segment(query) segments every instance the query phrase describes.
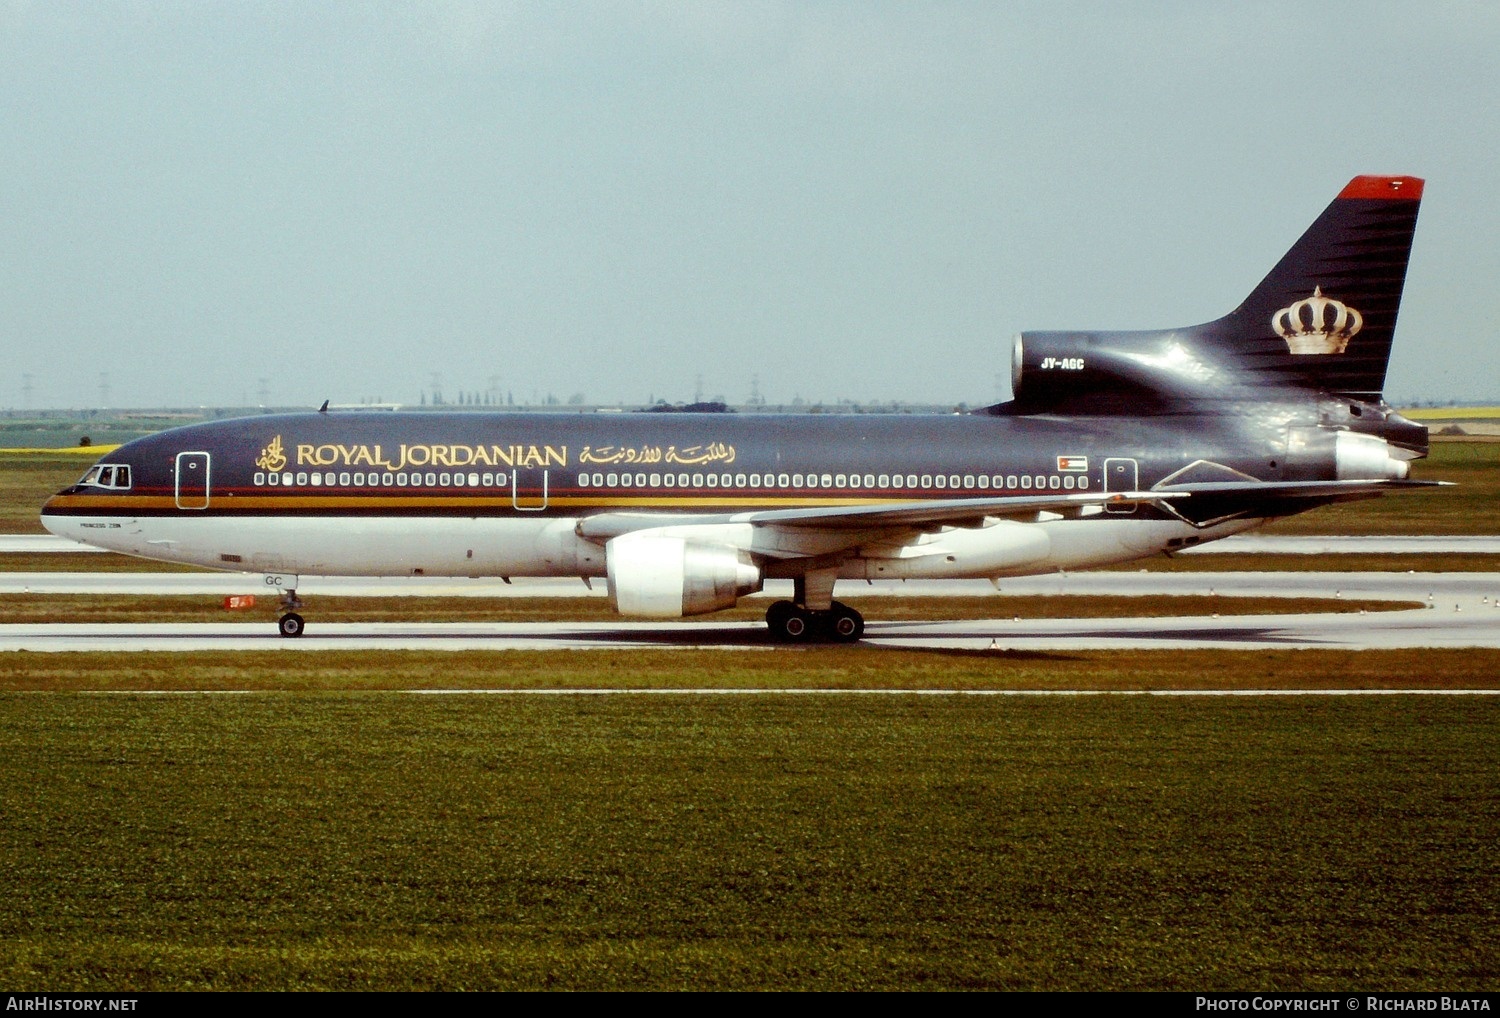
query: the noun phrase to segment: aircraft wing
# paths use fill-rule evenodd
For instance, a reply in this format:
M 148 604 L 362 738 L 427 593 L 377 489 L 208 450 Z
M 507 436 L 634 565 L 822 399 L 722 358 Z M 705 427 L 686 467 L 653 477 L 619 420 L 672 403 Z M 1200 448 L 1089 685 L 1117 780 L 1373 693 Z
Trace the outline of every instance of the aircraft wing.
M 1451 482 L 1384 479 L 1372 480 L 1276 482 L 1242 481 L 1181 483 L 1147 491 L 991 497 L 763 510 L 736 513 L 679 515 L 642 512 L 606 513 L 584 518 L 576 527 L 579 536 L 601 541 L 632 532 L 668 526 L 704 526 L 739 524 L 788 530 L 862 532 L 885 530 L 919 531 L 947 526 L 981 526 L 986 519 L 1034 520 L 1038 513 L 1076 511 L 1082 508 L 1154 503 L 1198 525 L 1244 514 L 1283 515 L 1307 507 L 1308 502 L 1327 502 L 1373 497 L 1384 491 L 1440 486 Z
M 762 511 L 732 515 L 728 521 L 810 528 L 846 529 L 853 527 L 921 527 L 931 525 L 978 525 L 986 518 L 1020 519 L 1033 518 L 1039 512 L 1060 512 L 1090 506 L 1120 506 L 1185 497 L 1175 493 L 1145 492 L 1112 492 L 1110 493 L 975 498 L 861 506 L 805 508 Z
M 577 528 L 580 537 L 606 539 L 639 530 L 681 525 L 749 524 L 753 526 L 838 531 L 894 529 L 918 530 L 946 526 L 980 526 L 985 519 L 1034 519 L 1039 512 L 1062 512 L 1090 506 L 1120 506 L 1185 498 L 1186 493 L 1140 491 L 1128 492 L 974 498 L 781 509 L 720 514 L 666 515 L 646 513 L 606 513 L 582 519 Z

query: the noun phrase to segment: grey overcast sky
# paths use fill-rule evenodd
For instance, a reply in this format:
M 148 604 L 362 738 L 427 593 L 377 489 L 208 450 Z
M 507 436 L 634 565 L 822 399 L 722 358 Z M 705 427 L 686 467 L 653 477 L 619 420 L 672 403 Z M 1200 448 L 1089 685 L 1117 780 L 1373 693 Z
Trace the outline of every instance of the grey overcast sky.
M 1387 390 L 1396 399 L 1500 399 L 1500 5 L 1484 0 L 1354 2 L 658 3 L 84 3 L 0 1 L 0 407 L 98 406 L 104 379 L 113 407 L 258 402 L 262 385 L 278 406 L 381 399 L 414 403 L 437 375 L 447 395 L 486 389 L 629 404 L 706 395 L 744 401 L 756 376 L 767 400 L 991 402 L 1008 393 L 1009 337 L 1025 328 L 1141 328 L 1192 324 L 1230 311 L 1355 173 L 1411 173 L 1428 179 Z

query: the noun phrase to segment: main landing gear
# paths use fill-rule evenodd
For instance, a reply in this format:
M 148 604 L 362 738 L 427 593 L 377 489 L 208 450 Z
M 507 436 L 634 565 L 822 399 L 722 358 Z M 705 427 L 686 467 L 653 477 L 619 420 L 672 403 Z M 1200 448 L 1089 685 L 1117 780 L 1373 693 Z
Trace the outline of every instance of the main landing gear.
M 832 601 L 828 610 L 812 610 L 791 601 L 781 600 L 772 604 L 766 613 L 766 620 L 772 638 L 783 642 L 800 643 L 828 641 L 842 643 L 850 643 L 858 640 L 864 631 L 864 619 L 858 611 L 837 601 Z

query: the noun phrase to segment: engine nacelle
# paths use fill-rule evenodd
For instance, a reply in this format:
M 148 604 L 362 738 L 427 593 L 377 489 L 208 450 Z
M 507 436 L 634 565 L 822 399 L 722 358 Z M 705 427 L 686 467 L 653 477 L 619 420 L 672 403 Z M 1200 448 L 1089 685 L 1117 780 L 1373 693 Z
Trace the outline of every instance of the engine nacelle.
M 1100 382 L 1097 339 L 1089 334 L 1055 333 L 1017 334 L 1013 340 L 1011 363 L 1011 382 L 1015 397 L 1036 400 L 1048 396 L 1055 390 L 1063 388 L 1092 388 Z
M 1339 479 L 1405 479 L 1409 474 L 1409 462 L 1393 454 L 1392 446 L 1382 438 L 1371 435 L 1346 432 L 1337 432 L 1335 439 L 1334 453 L 1335 465 L 1335 476 Z
M 1076 413 L 1150 412 L 1153 402 L 1171 403 L 1205 397 L 1221 398 L 1246 383 L 1203 349 L 1170 332 L 1142 333 L 1030 332 L 1015 336 L 1012 352 L 1012 387 L 1017 401 L 1036 410 L 1055 409 Z
M 606 542 L 605 553 L 609 597 L 614 608 L 620 614 L 639 617 L 672 618 L 701 614 L 733 607 L 738 598 L 761 590 L 763 579 L 760 569 L 743 550 L 727 545 L 712 544 L 646 532 L 625 534 Z

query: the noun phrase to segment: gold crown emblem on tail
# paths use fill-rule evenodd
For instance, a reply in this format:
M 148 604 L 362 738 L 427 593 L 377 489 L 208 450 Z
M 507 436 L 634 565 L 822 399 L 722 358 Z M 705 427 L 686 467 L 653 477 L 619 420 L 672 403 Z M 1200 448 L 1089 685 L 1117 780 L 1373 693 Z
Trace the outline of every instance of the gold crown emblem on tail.
M 1313 295 L 1279 310 L 1272 318 L 1273 329 L 1287 342 L 1291 355 L 1315 355 L 1340 354 L 1344 352 L 1350 339 L 1363 328 L 1363 317 L 1358 311 L 1337 300 L 1323 296 L 1320 287 L 1315 287 Z

